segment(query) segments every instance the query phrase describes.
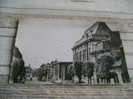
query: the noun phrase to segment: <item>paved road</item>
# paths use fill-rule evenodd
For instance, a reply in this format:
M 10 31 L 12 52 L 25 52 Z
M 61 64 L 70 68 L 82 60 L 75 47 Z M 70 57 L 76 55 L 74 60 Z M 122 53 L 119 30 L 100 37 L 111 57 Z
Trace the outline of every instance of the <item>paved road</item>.
M 18 84 L 14 85 L 6 85 L 0 86 L 0 99 L 133 99 L 133 85 L 130 84 L 126 85 L 117 85 L 115 86 L 99 85 L 100 86 L 96 85 L 91 86 L 87 85 L 61 85 L 53 84 L 55 85 L 43 84 L 24 84 L 26 85 L 21 84 Z

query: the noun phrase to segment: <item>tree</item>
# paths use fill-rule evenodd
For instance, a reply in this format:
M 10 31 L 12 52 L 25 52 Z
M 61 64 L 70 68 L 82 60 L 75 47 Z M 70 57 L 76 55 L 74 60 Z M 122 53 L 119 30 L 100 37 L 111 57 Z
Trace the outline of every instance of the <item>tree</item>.
M 26 70 L 25 72 L 24 62 L 25 61 L 21 60 L 18 62 L 19 61 L 14 62 L 13 67 L 12 74 L 12 78 L 14 83 L 20 83 L 24 81 L 25 77 L 25 74 Z
M 110 70 L 115 61 L 112 55 L 106 54 L 104 54 L 99 57 L 98 58 L 96 62 L 98 63 L 96 64 L 99 64 L 102 70 L 105 69 L 109 70 L 109 68 Z
M 74 63 L 75 69 L 75 73 L 77 76 L 79 80 L 79 84 L 80 83 L 82 82 L 82 78 L 83 70 L 82 72 L 83 67 L 83 63 L 81 62 L 76 62 Z
M 90 83 L 91 84 L 92 83 L 91 79 L 93 75 L 94 69 L 94 63 L 90 62 L 86 62 L 88 63 L 85 63 L 83 67 L 84 67 L 83 70 L 84 76 L 85 74 L 88 78 L 88 85 Z
M 14 83 L 24 83 L 25 77 L 25 72 L 26 74 L 25 68 L 25 64 L 21 53 L 17 47 L 15 47 L 13 51 L 13 55 L 12 68 L 12 78 Z
M 96 70 L 97 78 L 98 83 L 99 83 L 99 79 L 101 79 L 103 81 L 104 80 L 105 82 L 105 79 L 109 77 L 109 73 L 111 68 L 112 68 L 113 63 L 114 65 L 114 58 L 110 55 L 109 55 L 104 54 L 100 56 L 97 60 Z
M 70 80 L 75 80 L 73 78 L 75 73 L 74 70 L 74 66 L 73 65 L 69 65 L 67 73 L 67 78 Z
M 24 60 L 22 59 L 21 58 L 19 65 L 19 67 L 18 65 L 20 72 L 19 70 L 20 80 L 18 81 L 23 82 L 24 79 L 25 81 L 25 78 L 26 74 L 25 76 L 26 73 Z
M 46 64 L 42 64 L 39 69 L 38 72 L 38 81 L 40 81 L 44 80 L 44 77 L 46 80 L 47 75 L 47 71 Z
M 42 81 L 43 75 L 43 70 L 40 68 L 39 67 L 38 74 L 38 81 Z
M 14 62 L 12 66 L 12 78 L 14 83 L 17 83 L 18 81 L 18 73 L 19 75 L 18 70 L 19 72 L 18 63 L 16 62 Z

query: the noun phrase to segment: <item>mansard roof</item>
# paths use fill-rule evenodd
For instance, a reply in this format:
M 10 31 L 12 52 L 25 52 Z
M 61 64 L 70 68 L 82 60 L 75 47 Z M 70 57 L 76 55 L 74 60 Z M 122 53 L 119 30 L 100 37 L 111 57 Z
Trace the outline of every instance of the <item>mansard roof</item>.
M 92 26 L 85 30 L 84 35 L 88 34 L 89 35 L 96 35 L 94 34 L 99 35 L 107 35 L 107 32 L 102 31 L 105 30 L 109 32 L 111 31 L 108 27 L 105 22 L 96 22 L 96 23 L 92 25 Z
M 77 43 L 75 43 L 73 48 L 78 46 L 87 41 L 88 39 L 89 41 L 89 37 L 92 35 L 111 35 L 109 34 L 111 31 L 108 26 L 107 26 L 105 22 L 97 22 L 92 25 L 92 26 L 85 30 L 83 35 L 81 39 L 77 41 L 75 42 Z M 105 31 L 106 31 L 106 32 L 105 33 Z

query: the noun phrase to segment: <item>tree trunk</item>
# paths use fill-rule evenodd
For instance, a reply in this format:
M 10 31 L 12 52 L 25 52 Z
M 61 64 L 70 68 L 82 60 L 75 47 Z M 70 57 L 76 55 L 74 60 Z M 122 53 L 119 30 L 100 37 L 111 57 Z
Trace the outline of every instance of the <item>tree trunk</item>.
M 79 83 L 81 83 L 81 77 L 79 75 Z

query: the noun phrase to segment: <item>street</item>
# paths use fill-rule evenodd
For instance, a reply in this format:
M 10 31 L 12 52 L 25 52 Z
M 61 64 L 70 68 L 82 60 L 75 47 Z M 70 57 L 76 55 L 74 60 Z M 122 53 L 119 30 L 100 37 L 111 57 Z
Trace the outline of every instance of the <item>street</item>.
M 28 84 L 19 84 L 1 85 L 0 88 L 0 99 L 133 99 L 133 86 L 132 84 L 126 85 L 91 85 L 68 85 L 50 84 L 45 84 L 39 83 L 33 84 L 35 83 L 30 84 L 26 83 Z

